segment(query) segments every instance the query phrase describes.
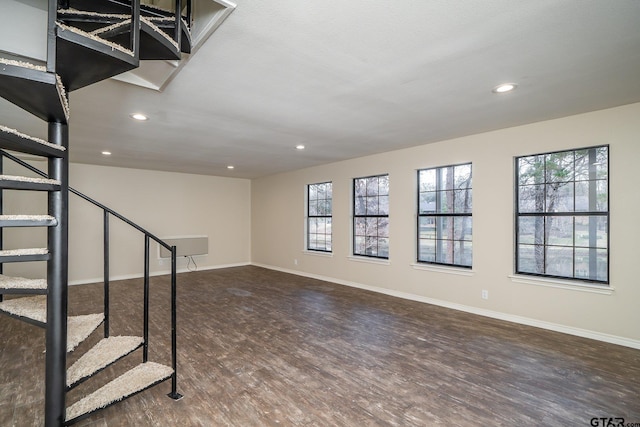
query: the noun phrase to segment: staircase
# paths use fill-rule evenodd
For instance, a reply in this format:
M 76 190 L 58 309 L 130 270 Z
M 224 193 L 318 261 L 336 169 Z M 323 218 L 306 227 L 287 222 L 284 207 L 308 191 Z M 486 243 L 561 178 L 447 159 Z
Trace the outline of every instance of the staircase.
M 177 392 L 176 355 L 176 249 L 116 212 L 69 187 L 68 182 L 69 153 L 68 134 L 70 112 L 68 93 L 138 67 L 141 59 L 181 59 L 181 53 L 190 53 L 191 1 L 176 0 L 173 12 L 142 4 L 138 0 L 48 0 L 47 64 L 0 57 L 0 96 L 48 123 L 48 140 L 32 137 L 8 126 L 0 125 L 0 312 L 12 317 L 46 329 L 46 365 L 44 421 L 47 427 L 70 425 L 97 411 L 170 379 L 172 384 L 170 398 L 177 399 L 183 397 Z M 104 312 L 80 316 L 68 316 L 67 298 L 68 286 L 68 200 L 70 192 L 102 209 L 104 214 Z M 109 217 L 120 219 L 145 236 L 143 336 L 110 336 L 109 325 Z M 172 367 L 150 361 L 148 351 L 149 295 L 149 244 L 152 239 L 172 252 Z M 142 363 L 98 389 L 86 393 L 77 402 L 67 403 L 66 392 L 82 384 L 91 384 L 89 380 L 107 367 L 142 348 Z M 2 193 L 6 190 L 46 192 L 48 196 L 48 212 L 36 215 L 3 215 Z M 1 230 L 9 227 L 46 227 L 48 247 L 4 249 Z M 4 263 L 45 261 L 47 265 L 46 279 L 31 279 L 3 275 Z M 102 326 L 104 338 L 67 368 L 67 355 Z M 47 172 L 42 172 L 5 150 L 37 156 L 47 161 Z M 29 176 L 3 175 L 3 159 L 12 160 L 30 171 Z

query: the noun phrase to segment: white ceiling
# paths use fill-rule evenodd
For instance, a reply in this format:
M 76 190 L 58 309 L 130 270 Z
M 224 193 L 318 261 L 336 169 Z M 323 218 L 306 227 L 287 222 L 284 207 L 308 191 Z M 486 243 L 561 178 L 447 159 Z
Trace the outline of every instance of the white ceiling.
M 640 0 L 334 0 L 312 1 L 288 0 L 236 0 L 237 8 L 161 93 L 112 80 L 71 93 L 71 160 L 76 162 L 213 175 L 251 178 L 503 128 L 626 104 L 640 101 Z M 0 122 L 43 138 L 47 128 L 2 100 L 0 107 Z M 519 86 L 514 93 L 495 95 L 490 90 L 501 82 L 516 82 Z M 128 118 L 131 112 L 143 112 L 151 116 L 148 122 L 135 122 Z M 109 149 L 114 155 L 105 158 L 99 152 Z M 293 149 L 296 144 L 306 144 L 304 152 Z

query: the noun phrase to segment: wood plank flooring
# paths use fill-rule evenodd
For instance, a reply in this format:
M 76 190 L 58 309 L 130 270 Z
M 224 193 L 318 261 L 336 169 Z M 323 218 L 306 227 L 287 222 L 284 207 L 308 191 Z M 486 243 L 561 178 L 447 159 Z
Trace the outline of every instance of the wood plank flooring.
M 640 351 L 482 317 L 325 282 L 249 266 L 179 275 L 179 341 L 178 390 L 186 396 L 178 402 L 167 398 L 171 383 L 166 383 L 98 413 L 76 425 L 97 426 L 467 426 L 589 426 L 591 417 L 624 417 L 627 423 L 640 423 Z M 0 319 L 0 426 L 43 426 L 44 330 L 2 315 Z M 112 283 L 112 335 L 142 334 L 142 279 Z M 170 364 L 169 282 L 166 277 L 152 278 L 150 360 Z M 101 285 L 70 287 L 70 314 L 85 314 L 102 311 Z M 69 394 L 71 402 L 115 376 L 124 366 L 137 364 L 142 358 L 140 349 Z M 101 337 L 97 331 L 70 356 L 69 365 Z

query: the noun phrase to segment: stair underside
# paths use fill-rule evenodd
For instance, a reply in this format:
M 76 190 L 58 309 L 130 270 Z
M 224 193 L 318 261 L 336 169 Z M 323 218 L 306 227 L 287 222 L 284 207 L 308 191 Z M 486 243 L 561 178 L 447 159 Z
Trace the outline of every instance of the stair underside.
M 156 25 L 166 34 L 169 39 L 173 40 L 176 16 L 174 11 L 167 10 L 150 5 L 140 4 L 140 16 L 145 19 Z M 86 18 L 93 16 L 116 17 L 131 17 L 131 7 L 122 2 L 110 1 L 90 5 L 93 11 Z M 185 16 L 181 16 L 180 22 L 181 34 L 181 43 L 180 50 L 184 53 L 191 53 L 191 32 Z M 68 3 L 70 8 L 74 8 L 71 12 L 63 11 L 58 11 L 63 13 L 61 19 L 68 19 L 69 16 L 77 17 L 80 12 L 78 9 L 86 8 L 86 0 L 72 0 Z M 171 57 L 144 57 L 148 50 L 144 45 L 141 35 L 141 55 L 140 59 L 171 59 Z M 180 58 L 179 54 L 176 59 Z
M 132 52 L 115 43 L 110 42 L 76 28 L 57 23 L 56 70 L 69 91 L 76 90 L 133 69 L 138 67 L 139 61 Z
M 0 215 L 0 227 L 31 227 L 54 226 L 58 225 L 55 217 L 47 215 Z
M 0 189 L 32 190 L 35 191 L 56 191 L 60 190 L 61 181 L 44 178 L 36 178 L 20 176 L 0 175 Z
M 155 16 L 142 16 L 142 21 L 145 21 L 157 27 L 156 31 L 160 31 L 165 34 L 168 39 L 171 40 L 177 50 L 178 46 L 174 40 L 175 32 L 175 15 L 161 17 Z M 181 40 L 180 51 L 184 53 L 191 53 L 191 31 L 186 21 L 185 17 L 181 17 L 179 25 L 181 32 Z
M 36 296 L 12 299 L 0 302 L 0 311 L 14 317 L 42 327 L 46 327 L 47 310 L 46 306 L 47 298 L 44 294 Z M 95 314 L 72 316 L 68 317 L 67 322 L 67 352 L 71 352 L 83 341 L 103 322 L 105 316 L 101 313 Z
M 181 21 L 181 52 L 189 54 L 191 53 L 192 45 L 191 36 L 191 32 L 187 23 L 184 17 Z M 174 31 L 175 25 L 166 20 L 155 20 L 152 18 L 149 19 L 154 23 L 160 28 L 166 31 L 170 32 Z
M 77 28 L 87 33 L 100 37 L 109 38 L 103 36 L 103 33 L 107 33 L 113 29 L 124 27 L 126 31 L 130 31 L 131 17 L 129 14 L 118 14 L 93 12 L 74 9 L 59 9 L 57 17 L 59 22 L 67 26 Z
M 98 410 L 116 403 L 126 398 L 145 390 L 170 378 L 173 373 L 172 369 L 166 366 L 152 362 L 148 362 L 139 365 L 92 393 L 83 398 L 69 407 L 66 412 L 66 424 L 70 424 Z
M 22 249 L 0 250 L 0 263 L 11 262 L 22 262 L 41 261 L 45 261 L 49 259 L 50 255 L 47 248 L 26 248 Z
M 102 370 L 142 346 L 144 341 L 142 337 L 128 336 L 116 336 L 103 339 L 73 364 L 67 371 L 67 387 L 71 388 L 91 376 Z
M 33 114 L 39 118 L 49 122 L 67 123 L 69 112 L 68 102 L 64 88 L 54 73 L 47 72 L 45 68 L 22 62 L 0 59 L 0 97 L 5 99 Z
M 6 126 L 0 125 L 0 148 L 11 150 L 34 155 L 60 158 L 66 156 L 66 149 L 62 146 L 53 144 L 41 139 L 27 135 Z
M 130 45 L 131 29 L 131 20 L 128 15 L 106 14 L 100 14 L 88 12 L 72 11 L 65 11 L 62 19 L 71 27 L 76 28 L 118 46 L 126 46 Z M 173 38 L 175 24 L 174 20 L 162 21 L 162 28 L 156 25 L 157 21 L 143 17 L 140 17 L 140 39 L 139 60 L 177 60 L 181 58 L 179 46 Z
M 158 27 L 154 22 L 143 17 L 140 18 L 140 49 L 139 54 L 140 60 L 176 60 L 181 59 L 180 50 L 176 41 L 169 35 L 173 30 L 169 28 L 169 33 Z M 130 36 L 128 32 L 125 33 L 113 34 L 108 38 L 111 41 L 118 44 L 126 44 Z
M 21 277 L 13 277 L 0 274 L 0 294 L 9 294 L 13 293 L 28 294 L 46 294 L 47 290 L 47 283 L 46 279 L 29 279 Z
M 172 59 L 181 59 L 180 48 L 175 40 L 166 32 L 161 29 L 153 22 L 141 16 L 140 26 L 141 30 L 140 59 L 147 60 Z
M 125 2 L 109 0 L 108 1 L 92 2 L 91 8 L 94 13 L 101 14 L 108 14 L 131 15 L 131 6 Z M 175 17 L 175 12 L 155 6 L 147 4 L 140 4 L 140 15 L 146 17 Z M 87 0 L 68 0 L 68 6 L 70 9 L 81 10 L 87 6 Z

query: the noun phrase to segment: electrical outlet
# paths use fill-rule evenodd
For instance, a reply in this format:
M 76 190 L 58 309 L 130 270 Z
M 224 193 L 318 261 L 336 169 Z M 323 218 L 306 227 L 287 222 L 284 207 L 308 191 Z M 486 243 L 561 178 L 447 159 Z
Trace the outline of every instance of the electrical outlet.
M 296 259 L 294 259 L 294 265 L 298 265 L 298 260 Z
M 486 299 L 485 300 L 489 298 L 489 295 L 488 290 L 482 290 L 481 295 L 482 299 Z

